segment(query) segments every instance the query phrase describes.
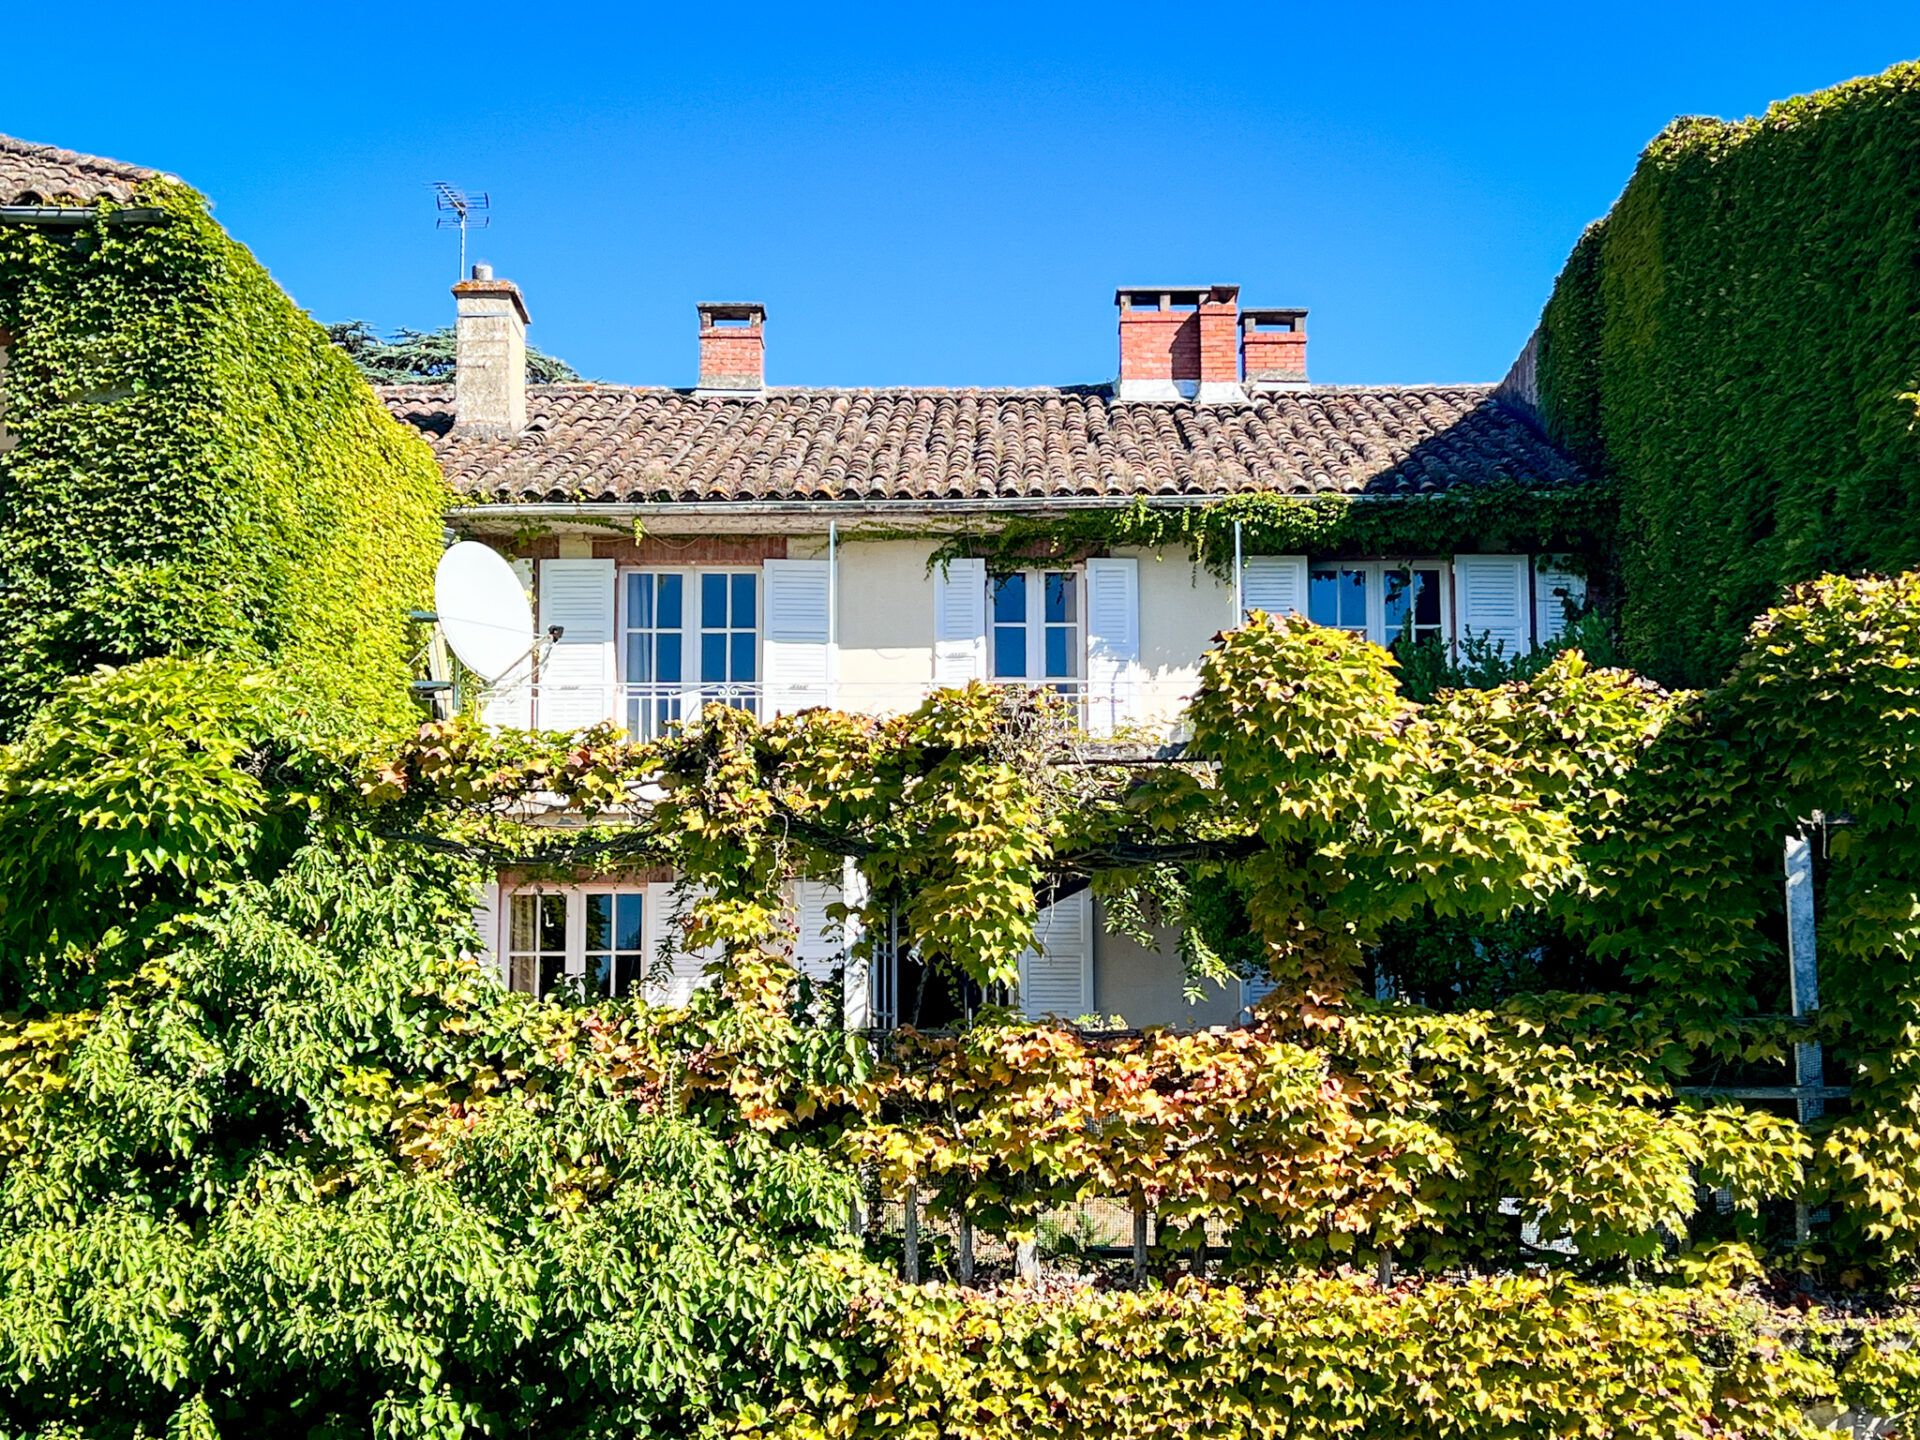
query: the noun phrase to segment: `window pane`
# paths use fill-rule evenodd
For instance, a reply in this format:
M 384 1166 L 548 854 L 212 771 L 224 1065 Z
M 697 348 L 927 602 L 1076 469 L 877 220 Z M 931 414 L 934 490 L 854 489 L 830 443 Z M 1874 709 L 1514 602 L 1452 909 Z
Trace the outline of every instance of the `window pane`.
M 1026 617 L 1026 578 L 1024 574 L 1014 574 L 996 578 L 989 582 L 994 621 L 1001 623 L 1015 623 L 1024 621 Z
M 532 894 L 516 894 L 510 897 L 510 926 L 509 951 L 516 953 L 529 953 L 537 947 L 536 923 L 538 897 Z
M 565 951 L 567 898 L 565 894 L 553 893 L 538 896 L 539 908 L 539 949 L 543 951 Z
M 615 948 L 625 951 L 639 951 L 643 949 L 643 896 L 638 893 L 624 893 L 617 896 L 616 923 L 614 933 Z
M 630 628 L 651 628 L 654 623 L 654 577 L 650 574 L 629 574 L 626 578 L 628 604 L 627 623 Z
M 585 949 L 590 952 L 606 950 L 611 946 L 613 927 L 613 896 L 606 894 L 590 894 L 585 896 L 586 914 Z
M 616 956 L 615 978 L 616 982 L 616 997 L 623 998 L 637 996 L 643 993 L 646 966 L 644 955 L 636 954 Z
M 731 678 L 740 681 L 754 680 L 756 638 L 754 632 L 738 632 L 732 636 Z
M 755 625 L 756 577 L 749 573 L 735 574 L 731 580 L 732 596 L 731 625 L 736 628 L 752 629 Z
M 723 628 L 726 623 L 727 575 L 709 572 L 700 575 L 701 591 L 701 624 L 703 628 Z
M 1410 595 L 1412 580 L 1408 573 L 1403 571 L 1391 571 L 1384 574 L 1384 621 L 1386 634 L 1390 639 L 1399 634 L 1406 621 L 1410 608 Z
M 538 978 L 536 961 L 530 954 L 512 957 L 509 988 L 517 993 L 536 994 Z
M 727 637 L 725 633 L 702 632 L 701 638 L 701 663 L 700 678 L 702 682 L 718 682 L 726 679 Z
M 587 994 L 594 997 L 611 997 L 615 992 L 613 986 L 613 956 L 606 954 L 586 956 L 585 977 Z
M 655 683 L 676 684 L 683 680 L 682 657 L 682 636 L 675 634 L 659 634 L 656 640 L 655 662 L 653 676 Z
M 1364 628 L 1367 622 L 1366 603 L 1366 572 L 1359 570 L 1344 570 L 1341 577 L 1340 598 L 1341 624 L 1345 628 Z
M 683 576 L 676 574 L 665 574 L 657 577 L 658 589 L 655 624 L 663 629 L 678 629 L 682 627 Z
M 564 957 L 559 955 L 541 956 L 539 963 L 540 984 L 538 994 L 543 997 L 551 995 L 561 986 L 565 978 Z
M 1335 628 L 1339 622 L 1338 594 L 1339 590 L 1339 577 L 1337 571 L 1316 569 L 1310 574 L 1309 617 L 1313 624 Z
M 1441 623 L 1441 603 L 1440 578 L 1438 570 L 1424 569 L 1412 572 L 1416 587 L 1414 609 L 1415 625 L 1438 627 Z
M 1060 678 L 1073 676 L 1075 672 L 1071 657 L 1070 642 L 1074 632 L 1069 628 L 1061 626 L 1048 626 L 1045 635 L 1045 674 L 1047 678 Z
M 1026 632 L 1023 626 L 995 625 L 993 632 L 993 678 L 1024 678 L 1026 673 Z
M 1049 572 L 1045 577 L 1045 620 L 1053 622 L 1070 622 L 1076 620 L 1076 588 L 1073 575 L 1069 573 Z
M 637 634 L 630 632 L 627 638 L 626 684 L 647 684 L 653 681 L 653 636 L 649 634 Z

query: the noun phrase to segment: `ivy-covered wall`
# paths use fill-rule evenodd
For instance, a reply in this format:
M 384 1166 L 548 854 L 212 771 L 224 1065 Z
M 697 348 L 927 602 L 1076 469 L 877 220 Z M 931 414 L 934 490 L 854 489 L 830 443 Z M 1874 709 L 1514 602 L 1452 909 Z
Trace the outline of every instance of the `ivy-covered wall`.
M 1623 644 L 1636 667 L 1670 683 L 1706 684 L 1725 673 L 1747 624 L 1788 585 L 1826 572 L 1895 571 L 1920 563 L 1920 436 L 1915 432 L 1920 373 L 1920 63 L 1777 104 L 1762 117 L 1734 123 L 1692 117 L 1675 121 L 1648 148 L 1611 213 L 1585 233 L 1557 281 L 1541 322 L 1537 377 L 1541 414 L 1551 437 L 1619 483 Z
M 0 329 L 9 339 L 0 412 L 15 443 L 0 452 L 0 739 L 15 734 L 60 676 L 150 655 L 211 652 L 271 664 L 315 706 L 343 705 L 363 721 L 404 717 L 411 655 L 418 642 L 403 615 L 426 600 L 440 544 L 443 482 L 428 447 L 387 415 L 351 362 L 212 218 L 202 197 L 173 180 L 146 183 L 138 202 L 167 212 L 163 225 L 98 225 L 75 232 L 0 225 Z

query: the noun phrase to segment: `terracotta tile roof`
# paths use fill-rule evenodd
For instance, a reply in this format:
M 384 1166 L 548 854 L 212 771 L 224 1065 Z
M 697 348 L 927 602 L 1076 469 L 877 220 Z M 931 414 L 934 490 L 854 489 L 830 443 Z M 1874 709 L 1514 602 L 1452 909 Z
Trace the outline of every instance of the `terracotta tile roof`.
M 0 205 L 37 204 L 91 204 L 102 197 L 121 204 L 130 202 L 139 183 L 162 172 L 0 135 Z
M 1587 478 L 1489 386 L 1324 387 L 1266 395 L 1244 405 L 1118 403 L 1104 386 L 1037 390 L 773 389 L 755 399 L 702 397 L 686 391 L 572 384 L 529 387 L 527 431 L 514 438 L 491 438 L 454 430 L 450 387 L 392 385 L 381 392 L 392 413 L 427 436 L 455 488 L 475 502 L 688 502 L 738 500 L 915 500 L 1197 495 L 1256 490 L 1293 494 L 1417 495 L 1500 480 L 1555 487 Z

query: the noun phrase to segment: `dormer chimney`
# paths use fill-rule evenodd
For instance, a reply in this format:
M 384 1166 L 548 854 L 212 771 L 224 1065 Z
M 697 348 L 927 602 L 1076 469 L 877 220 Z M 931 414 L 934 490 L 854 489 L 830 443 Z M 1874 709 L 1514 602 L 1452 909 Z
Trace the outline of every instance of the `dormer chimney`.
M 1242 348 L 1247 389 L 1254 392 L 1305 388 L 1308 383 L 1306 359 L 1306 310 L 1302 308 L 1245 309 L 1241 315 Z
M 1115 292 L 1119 315 L 1120 371 L 1117 398 L 1123 401 L 1156 401 L 1193 400 L 1203 403 L 1230 402 L 1246 398 L 1240 385 L 1237 336 L 1238 287 L 1233 285 L 1171 286 L 1124 286 Z
M 526 329 L 530 319 L 521 292 L 512 281 L 494 279 L 490 265 L 474 264 L 470 277 L 453 285 L 456 308 L 455 426 L 465 432 L 517 436 L 526 425 Z
M 758 396 L 765 390 L 765 306 L 754 302 L 710 302 L 697 305 L 699 320 L 699 380 L 696 394 L 730 396 Z

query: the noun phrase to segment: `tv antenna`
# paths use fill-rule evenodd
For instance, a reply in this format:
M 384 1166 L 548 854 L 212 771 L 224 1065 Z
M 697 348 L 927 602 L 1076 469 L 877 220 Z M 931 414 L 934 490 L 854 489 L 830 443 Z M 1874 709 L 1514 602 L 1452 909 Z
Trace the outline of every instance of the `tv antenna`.
M 441 213 L 437 221 L 437 229 L 457 228 L 459 232 L 459 266 L 458 277 L 464 279 L 467 274 L 467 232 L 470 226 L 483 229 L 490 226 L 490 195 L 486 192 L 469 192 L 442 181 L 432 182 L 436 198 L 436 209 Z

